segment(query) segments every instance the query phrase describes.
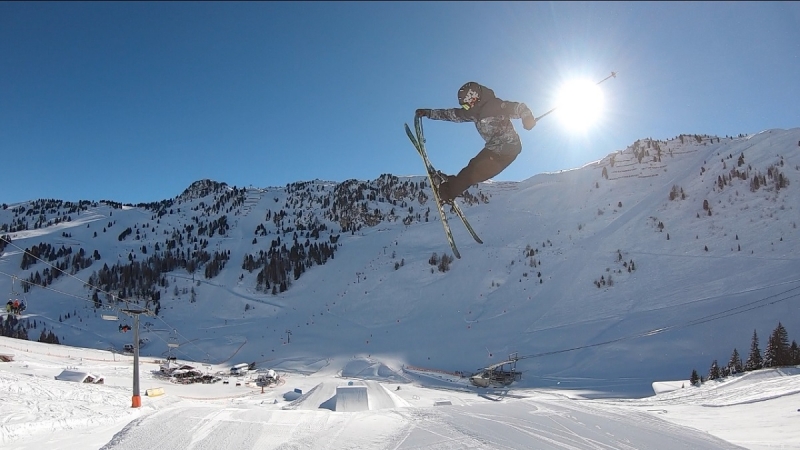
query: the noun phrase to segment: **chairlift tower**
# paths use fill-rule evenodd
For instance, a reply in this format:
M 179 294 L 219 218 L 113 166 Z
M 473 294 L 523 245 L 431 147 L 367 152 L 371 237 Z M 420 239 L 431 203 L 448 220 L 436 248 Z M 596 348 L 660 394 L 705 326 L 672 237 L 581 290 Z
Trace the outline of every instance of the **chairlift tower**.
M 133 373 L 133 385 L 132 408 L 137 408 L 141 407 L 140 387 L 139 378 L 139 317 L 142 313 L 147 315 L 148 311 L 143 309 L 122 309 L 123 312 L 134 317 L 134 350 Z

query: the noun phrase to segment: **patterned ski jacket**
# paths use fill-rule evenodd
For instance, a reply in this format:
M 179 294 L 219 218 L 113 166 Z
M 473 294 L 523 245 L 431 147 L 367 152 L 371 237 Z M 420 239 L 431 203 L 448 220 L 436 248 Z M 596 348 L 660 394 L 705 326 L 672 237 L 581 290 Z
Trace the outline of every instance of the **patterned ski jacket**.
M 485 86 L 481 86 L 481 96 L 479 102 L 473 107 L 467 110 L 461 108 L 441 109 L 431 109 L 429 118 L 435 120 L 442 120 L 454 122 L 474 122 L 477 130 L 486 143 L 485 148 L 501 156 L 517 156 L 521 151 L 522 145 L 519 137 L 512 124 L 511 119 L 523 119 L 534 115 L 524 103 L 505 101 L 496 97 L 493 91 Z

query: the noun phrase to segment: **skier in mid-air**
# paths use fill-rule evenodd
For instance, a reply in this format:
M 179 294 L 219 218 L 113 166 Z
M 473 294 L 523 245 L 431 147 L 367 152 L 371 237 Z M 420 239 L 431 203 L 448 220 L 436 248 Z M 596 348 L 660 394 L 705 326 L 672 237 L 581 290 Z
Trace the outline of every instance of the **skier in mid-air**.
M 450 203 L 470 186 L 487 180 L 499 174 L 515 160 L 522 148 L 520 139 L 510 119 L 522 119 L 523 127 L 529 131 L 536 125 L 536 119 L 528 107 L 523 103 L 505 101 L 497 98 L 492 90 L 475 82 L 468 82 L 458 90 L 458 101 L 462 108 L 442 109 L 416 109 L 416 116 L 455 122 L 474 122 L 479 133 L 486 143 L 483 149 L 455 176 L 442 175 L 445 179 L 438 188 L 439 195 L 443 203 Z

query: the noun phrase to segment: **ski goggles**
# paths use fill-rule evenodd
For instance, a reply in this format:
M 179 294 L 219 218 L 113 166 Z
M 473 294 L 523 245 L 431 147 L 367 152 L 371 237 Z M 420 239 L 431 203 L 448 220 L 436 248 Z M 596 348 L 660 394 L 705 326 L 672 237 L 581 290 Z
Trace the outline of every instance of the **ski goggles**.
M 461 104 L 461 106 L 464 110 L 468 110 L 475 106 L 476 102 L 477 104 L 477 99 L 470 100 L 468 100 Z

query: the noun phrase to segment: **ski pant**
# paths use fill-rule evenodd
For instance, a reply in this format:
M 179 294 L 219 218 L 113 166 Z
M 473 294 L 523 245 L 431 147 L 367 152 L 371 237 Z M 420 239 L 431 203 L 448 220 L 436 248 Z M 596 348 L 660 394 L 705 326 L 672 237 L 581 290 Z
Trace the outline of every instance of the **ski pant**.
M 459 196 L 468 188 L 472 185 L 485 181 L 499 174 L 515 160 L 519 152 L 505 155 L 501 155 L 484 147 L 456 176 L 448 179 L 447 183 L 443 184 L 441 194 L 443 200 L 448 201 Z

